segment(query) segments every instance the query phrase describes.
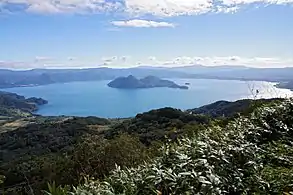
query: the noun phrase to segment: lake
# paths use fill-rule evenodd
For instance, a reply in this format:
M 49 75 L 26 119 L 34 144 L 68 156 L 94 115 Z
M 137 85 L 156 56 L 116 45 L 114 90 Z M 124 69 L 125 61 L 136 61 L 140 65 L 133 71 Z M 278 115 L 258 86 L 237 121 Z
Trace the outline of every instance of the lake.
M 220 100 L 230 100 L 230 101 L 247 98 L 252 98 L 254 93 L 250 92 L 258 90 L 260 92 L 257 98 L 266 98 L 292 96 L 292 92 L 289 90 L 276 88 L 273 83 L 263 82 L 255 82 L 215 80 L 195 79 L 169 79 L 174 81 L 178 84 L 184 85 L 186 82 L 190 83 L 189 90 L 185 90 L 165 88 L 141 89 L 130 90 L 109 88 L 106 84 L 110 81 L 76 82 L 61 84 L 55 84 L 33 87 L 29 87 L 5 89 L 5 91 L 14 92 L 27 97 L 40 97 L 49 101 L 48 105 L 41 106 L 37 113 L 46 116 L 66 115 L 77 116 L 96 116 L 110 118 L 132 117 L 139 113 L 162 107 L 170 107 L 179 108 L 184 110 L 201 106 Z

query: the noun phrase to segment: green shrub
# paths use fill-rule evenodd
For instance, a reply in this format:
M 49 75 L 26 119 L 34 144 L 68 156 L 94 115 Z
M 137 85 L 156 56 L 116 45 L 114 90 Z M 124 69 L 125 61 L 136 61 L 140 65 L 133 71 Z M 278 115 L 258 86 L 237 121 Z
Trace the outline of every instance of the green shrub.
M 56 186 L 55 182 L 51 183 L 53 184 L 48 183 L 48 191 L 44 191 L 45 195 L 68 195 L 69 193 L 69 187 L 65 186 L 67 187 Z
M 256 194 L 273 194 L 292 193 L 293 176 L 292 171 L 292 162 L 293 154 L 292 150 L 293 136 L 293 103 L 291 101 L 256 109 L 249 117 L 239 117 L 224 127 L 220 126 L 214 126 L 200 132 L 193 136 L 182 138 L 176 143 L 170 143 L 166 145 L 162 151 L 161 155 L 149 163 L 145 163 L 137 167 L 131 168 L 123 168 L 117 167 L 108 178 L 102 181 L 97 180 L 90 181 L 83 185 L 79 186 L 73 190 L 73 194 L 77 195 L 86 194 L 121 194 L 125 195 L 136 194 L 160 194 L 164 195 L 171 194 Z

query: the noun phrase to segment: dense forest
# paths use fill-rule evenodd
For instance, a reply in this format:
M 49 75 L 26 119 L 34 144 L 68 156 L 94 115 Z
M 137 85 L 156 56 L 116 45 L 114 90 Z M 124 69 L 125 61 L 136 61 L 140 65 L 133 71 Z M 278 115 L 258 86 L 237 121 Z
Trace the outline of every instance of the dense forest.
M 49 194 L 53 195 L 76 194 L 194 194 L 279 194 L 292 192 L 293 174 L 293 152 L 292 148 L 293 138 L 293 104 L 288 100 L 278 99 L 268 100 L 243 100 L 235 102 L 219 102 L 196 109 L 186 111 L 170 108 L 163 108 L 139 114 L 133 118 L 123 119 L 105 119 L 94 117 L 46 117 L 32 115 L 30 111 L 21 109 L 24 104 L 17 104 L 13 106 L 1 105 L 9 113 L 15 113 L 9 117 L 1 111 L 0 128 L 0 194 Z M 32 100 L 20 99 L 26 103 Z M 14 101 L 13 95 L 9 97 Z

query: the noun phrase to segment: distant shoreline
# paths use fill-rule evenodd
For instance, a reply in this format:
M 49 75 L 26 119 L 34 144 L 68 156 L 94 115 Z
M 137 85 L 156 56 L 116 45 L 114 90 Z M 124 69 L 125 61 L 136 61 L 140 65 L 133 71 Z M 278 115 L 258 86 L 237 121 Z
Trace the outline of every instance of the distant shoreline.
M 230 101 L 253 98 L 253 94 L 249 88 L 253 88 L 254 93 L 257 88 L 260 92 L 256 99 L 263 98 L 286 97 L 284 96 L 292 97 L 293 93 L 290 90 L 278 89 L 274 86 L 274 83 L 266 82 L 254 82 L 232 81 L 212 79 L 174 79 L 175 83 L 182 84 L 187 82 L 191 82 L 190 90 L 186 90 L 182 91 L 165 88 L 137 89 L 131 90 L 110 88 L 106 86 L 109 80 L 82 82 L 72 82 L 64 84 L 56 84 L 44 86 L 14 88 L 3 90 L 9 92 L 17 93 L 26 97 L 34 96 L 35 97 L 40 97 L 49 101 L 49 105 L 41 106 L 34 114 L 46 116 L 57 116 L 61 115 L 70 116 L 97 116 L 105 118 L 122 118 L 135 116 L 138 113 L 157 108 L 168 106 L 184 110 L 197 107 L 203 105 L 219 100 L 226 100 Z
M 229 78 L 213 78 L 209 77 L 205 78 L 204 77 L 200 78 L 188 77 L 184 78 L 180 77 L 162 77 L 162 79 L 186 79 L 205 80 L 222 80 L 231 81 L 247 81 L 254 82 L 252 81 L 261 82 L 265 82 L 274 83 L 274 85 L 276 88 L 283 89 L 287 89 L 293 91 L 293 89 L 284 87 L 281 87 L 279 84 L 285 81 L 266 80 L 262 79 L 247 79 Z M 110 81 L 110 79 L 102 79 L 98 80 L 85 80 L 77 81 L 59 82 L 55 82 L 44 84 L 37 84 L 19 85 L 14 85 L 12 84 L 8 86 L 0 86 L 0 89 L 4 89 L 21 88 L 33 87 L 44 86 L 54 84 L 63 84 L 77 82 L 89 82 L 106 81 Z M 14 86 L 11 86 L 12 85 Z

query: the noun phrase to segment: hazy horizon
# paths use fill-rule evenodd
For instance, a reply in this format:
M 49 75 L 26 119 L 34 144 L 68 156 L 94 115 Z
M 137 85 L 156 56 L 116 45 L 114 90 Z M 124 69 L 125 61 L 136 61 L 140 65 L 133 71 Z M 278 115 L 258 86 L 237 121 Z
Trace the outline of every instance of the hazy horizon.
M 26 67 L 28 68 L 22 67 L 9 67 L 1 66 L 1 61 L 0 63 L 0 70 L 22 71 L 33 70 L 74 70 L 93 69 L 105 68 L 112 69 L 125 69 L 138 68 L 151 69 L 153 68 L 166 69 L 183 68 L 188 68 L 186 67 L 194 68 L 198 67 L 215 68 L 220 67 L 218 68 L 225 67 L 229 67 L 234 68 L 238 67 L 241 68 L 262 69 L 272 69 L 289 68 L 293 68 L 293 66 L 289 66 L 273 67 L 270 66 L 266 67 L 249 66 L 243 65 L 202 65 L 198 64 L 194 65 L 190 65 L 172 66 L 166 66 L 150 65 L 146 65 L 120 66 L 122 67 L 116 66 L 90 66 L 86 67 L 82 66 L 74 67 L 67 66 L 45 67 Z

